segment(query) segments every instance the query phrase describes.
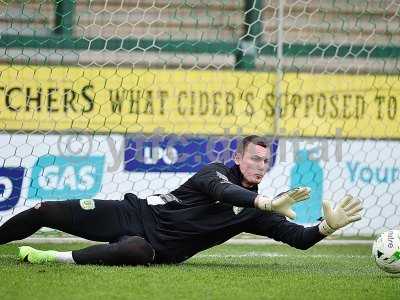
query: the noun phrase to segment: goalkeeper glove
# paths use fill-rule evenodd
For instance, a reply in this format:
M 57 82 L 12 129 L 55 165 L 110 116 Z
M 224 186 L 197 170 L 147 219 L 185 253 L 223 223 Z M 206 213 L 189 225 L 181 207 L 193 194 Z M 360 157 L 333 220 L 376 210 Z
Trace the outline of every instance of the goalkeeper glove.
M 319 229 L 320 233 L 326 236 L 331 234 L 337 230 L 344 227 L 349 224 L 353 222 L 357 221 L 361 219 L 360 211 L 363 209 L 360 200 L 356 199 L 349 195 L 346 195 L 341 201 L 333 211 L 329 201 L 323 201 L 324 220 L 319 224 Z
M 260 195 L 256 197 L 255 202 L 255 207 L 265 211 L 270 211 L 278 213 L 290 218 L 294 219 L 296 215 L 294 211 L 290 208 L 293 204 L 298 202 L 303 201 L 309 198 L 311 190 L 307 187 L 300 187 L 284 192 L 271 199 L 265 197 Z

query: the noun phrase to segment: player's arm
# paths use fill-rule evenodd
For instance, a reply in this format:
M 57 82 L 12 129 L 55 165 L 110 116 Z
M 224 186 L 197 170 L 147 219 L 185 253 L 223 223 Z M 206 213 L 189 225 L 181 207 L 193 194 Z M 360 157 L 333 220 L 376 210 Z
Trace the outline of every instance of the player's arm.
M 256 219 L 251 221 L 246 228 L 246 232 L 271 238 L 277 241 L 280 241 L 298 249 L 306 250 L 326 237 L 320 233 L 318 226 L 306 227 L 289 221 L 282 215 L 274 213 L 259 214 L 261 215 Z
M 229 169 L 222 164 L 214 163 L 206 166 L 192 177 L 190 179 L 190 183 L 199 191 L 207 195 L 214 200 L 231 204 L 236 206 L 245 207 L 255 207 L 254 202 L 259 193 L 248 190 L 229 181 L 228 176 Z
M 290 218 L 294 218 L 295 214 L 291 209 L 291 205 L 295 203 L 309 198 L 310 192 L 309 188 L 302 187 L 293 189 L 287 192 L 282 193 L 274 198 L 268 198 L 257 193 L 246 189 L 229 181 L 228 176 L 229 169 L 221 164 L 210 164 L 194 175 L 190 180 L 190 181 L 196 189 L 208 195 L 216 201 L 219 201 L 242 207 L 254 207 L 266 211 L 272 211 L 277 212 Z
M 335 231 L 361 219 L 360 211 L 363 209 L 360 201 L 348 195 L 340 202 L 334 210 L 331 207 L 328 201 L 323 201 L 324 216 L 324 220 L 316 226 L 306 227 L 299 225 L 287 220 L 284 216 L 274 213 L 261 215 L 254 221 L 249 224 L 246 231 L 255 234 L 269 237 L 275 239 L 273 240 L 281 241 L 299 249 L 307 249 Z

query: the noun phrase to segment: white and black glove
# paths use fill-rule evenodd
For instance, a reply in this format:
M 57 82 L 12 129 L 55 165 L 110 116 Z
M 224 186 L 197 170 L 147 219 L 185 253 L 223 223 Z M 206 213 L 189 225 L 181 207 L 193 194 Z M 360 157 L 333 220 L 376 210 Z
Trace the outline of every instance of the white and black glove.
M 344 227 L 349 224 L 361 219 L 361 212 L 363 208 L 360 200 L 354 198 L 350 195 L 346 195 L 335 208 L 333 211 L 329 201 L 325 200 L 323 203 L 324 219 L 319 225 L 319 229 L 320 233 L 327 236 L 331 234 L 337 230 Z
M 270 211 L 278 213 L 283 215 L 293 220 L 296 216 L 295 212 L 292 210 L 291 206 L 296 203 L 308 199 L 310 196 L 311 189 L 307 187 L 298 187 L 282 193 L 271 199 L 265 197 L 260 195 L 256 197 L 255 203 L 255 207 L 265 211 Z

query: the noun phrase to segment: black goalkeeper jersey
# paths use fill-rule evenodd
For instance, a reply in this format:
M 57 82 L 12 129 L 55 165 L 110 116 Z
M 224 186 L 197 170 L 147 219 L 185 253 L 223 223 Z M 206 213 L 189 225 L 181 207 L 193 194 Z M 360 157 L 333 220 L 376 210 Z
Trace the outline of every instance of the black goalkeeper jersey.
M 213 163 L 208 165 L 189 179 L 185 183 L 169 194 L 151 196 L 146 199 L 139 199 L 145 238 L 151 243 L 156 252 L 155 263 L 176 263 L 181 262 L 201 251 L 224 242 L 238 234 L 244 232 L 265 236 L 281 241 L 299 249 L 307 249 L 325 237 L 320 234 L 317 226 L 305 227 L 289 221 L 282 215 L 262 211 L 254 207 L 254 201 L 257 195 L 258 187 L 244 188 L 241 184 L 242 176 L 238 166 L 230 168 L 220 163 Z

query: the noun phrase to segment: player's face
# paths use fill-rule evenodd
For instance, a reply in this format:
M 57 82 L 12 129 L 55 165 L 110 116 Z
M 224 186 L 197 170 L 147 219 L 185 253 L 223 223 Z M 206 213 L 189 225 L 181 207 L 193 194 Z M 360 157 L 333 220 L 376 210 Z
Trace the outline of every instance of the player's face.
M 235 160 L 236 164 L 238 164 L 241 172 L 244 178 L 242 184 L 248 187 L 258 184 L 262 181 L 264 175 L 265 175 L 269 168 L 270 159 L 271 155 L 270 149 L 251 143 L 247 145 L 246 149 L 243 154 L 237 154 Z

